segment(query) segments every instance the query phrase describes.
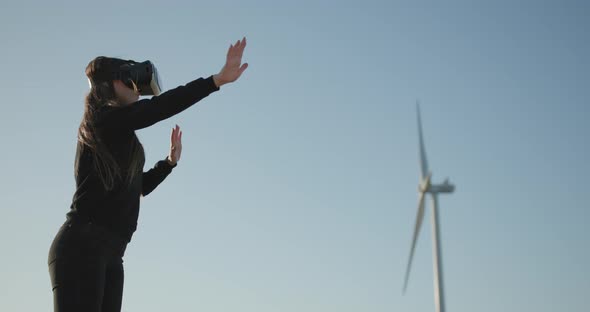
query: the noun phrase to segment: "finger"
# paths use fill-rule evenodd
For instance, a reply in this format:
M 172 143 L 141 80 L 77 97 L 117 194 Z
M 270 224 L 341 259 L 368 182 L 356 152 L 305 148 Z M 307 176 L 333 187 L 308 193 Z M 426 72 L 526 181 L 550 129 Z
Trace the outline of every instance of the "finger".
M 182 135 L 182 131 L 179 131 L 178 142 L 181 143 Z
M 239 70 L 239 75 L 241 75 L 248 67 L 248 63 L 243 63 L 245 64 L 242 64 Z
M 246 45 L 246 39 L 244 36 L 241 42 L 240 49 L 243 51 Z
M 242 51 L 244 50 L 247 44 L 246 38 L 244 36 L 243 40 Z
M 233 48 L 233 44 L 230 44 L 230 48 L 229 46 L 227 53 L 227 58 L 229 58 L 232 52 Z
M 237 53 L 237 57 L 239 57 L 240 61 L 243 55 L 243 53 L 245 49 L 245 42 L 240 48 L 238 52 Z
M 171 136 L 170 138 L 171 144 L 174 144 L 175 136 L 175 130 L 176 129 L 172 128 Z

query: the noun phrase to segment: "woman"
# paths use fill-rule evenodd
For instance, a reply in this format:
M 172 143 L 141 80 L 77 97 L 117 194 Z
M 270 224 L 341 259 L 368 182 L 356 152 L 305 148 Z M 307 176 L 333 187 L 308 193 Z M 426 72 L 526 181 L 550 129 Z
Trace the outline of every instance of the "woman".
M 166 159 L 157 162 L 151 170 L 143 172 L 145 158 L 143 148 L 134 132 L 179 113 L 220 88 L 224 84 L 236 81 L 247 67 L 247 63 L 240 64 L 246 41 L 244 37 L 229 48 L 225 64 L 219 73 L 205 79 L 199 78 L 187 84 L 148 99 L 139 100 L 139 94 L 147 94 L 138 88 L 139 82 L 128 75 L 124 77 L 121 70 L 137 63 L 109 57 L 97 57 L 88 64 L 86 73 L 92 87 L 86 98 L 84 114 L 79 130 L 75 163 L 76 191 L 65 222 L 58 231 L 49 250 L 48 262 L 54 300 L 54 312 L 76 311 L 101 312 L 121 311 L 123 284 L 123 257 L 125 249 L 136 229 L 139 210 L 140 196 L 145 196 L 154 190 L 170 173 L 180 159 L 182 133 L 177 125 L 172 131 L 170 151 Z

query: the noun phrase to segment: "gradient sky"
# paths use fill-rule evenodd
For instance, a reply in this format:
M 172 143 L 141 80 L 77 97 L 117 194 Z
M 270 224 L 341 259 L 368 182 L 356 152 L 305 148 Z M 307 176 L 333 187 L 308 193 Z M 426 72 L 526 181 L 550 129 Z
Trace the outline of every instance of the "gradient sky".
M 588 311 L 590 243 L 588 195 L 590 118 L 590 5 L 581 1 L 301 1 L 265 1 L 107 1 L 4 1 L 0 3 L 0 62 L 2 171 L 0 197 L 0 311 L 52 311 L 52 297 L 46 260 L 50 243 L 68 211 L 74 190 L 73 164 L 77 131 L 88 86 L 83 69 L 98 54 L 155 62 L 166 90 L 220 71 L 228 45 L 245 35 L 249 41 L 243 59 L 251 65 L 238 82 L 227 86 L 186 111 L 138 133 L 146 151 L 146 169 L 167 155 L 171 128 L 178 123 L 183 130 L 183 155 L 178 167 L 156 191 L 142 200 L 139 226 L 125 256 L 125 283 L 123 311 L 231 311 L 260 312 L 433 311 L 432 246 L 429 213 L 420 234 L 407 295 L 401 293 L 414 223 L 419 169 L 415 102 L 420 99 L 426 147 L 434 182 L 442 182 L 447 175 L 457 187 L 455 194 L 440 196 L 440 217 L 448 311 Z

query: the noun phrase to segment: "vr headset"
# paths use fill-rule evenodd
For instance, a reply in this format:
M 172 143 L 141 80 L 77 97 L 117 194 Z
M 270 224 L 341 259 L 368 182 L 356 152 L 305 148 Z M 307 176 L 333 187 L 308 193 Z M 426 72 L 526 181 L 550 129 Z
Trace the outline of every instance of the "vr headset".
M 140 63 L 131 60 L 120 66 L 118 71 L 114 73 L 114 79 L 119 79 L 127 86 L 132 89 L 137 88 L 141 95 L 158 95 L 162 92 L 162 87 L 157 70 L 154 64 L 148 60 Z

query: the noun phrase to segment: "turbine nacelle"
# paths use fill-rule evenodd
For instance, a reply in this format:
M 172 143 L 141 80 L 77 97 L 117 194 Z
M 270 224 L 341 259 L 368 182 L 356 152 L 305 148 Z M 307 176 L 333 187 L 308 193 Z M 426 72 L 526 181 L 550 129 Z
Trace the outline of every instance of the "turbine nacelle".
M 445 183 L 441 184 L 431 184 L 429 190 L 428 188 L 428 192 L 432 194 L 445 193 L 453 193 L 455 189 L 455 186 L 452 184 L 448 183 Z

